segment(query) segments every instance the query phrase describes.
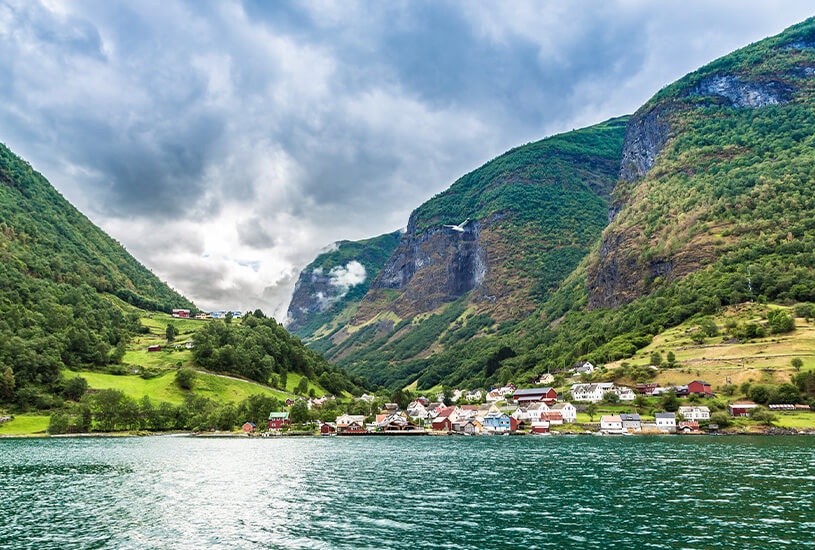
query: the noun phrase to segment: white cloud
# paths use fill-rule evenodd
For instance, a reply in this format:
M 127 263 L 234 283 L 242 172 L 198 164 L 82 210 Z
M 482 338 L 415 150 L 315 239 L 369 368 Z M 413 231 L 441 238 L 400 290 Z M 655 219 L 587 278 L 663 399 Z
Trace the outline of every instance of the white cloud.
M 342 266 L 336 266 L 329 271 L 330 283 L 339 290 L 337 297 L 341 297 L 345 295 L 351 287 L 355 286 L 364 282 L 367 276 L 365 267 L 359 261 L 353 260 Z

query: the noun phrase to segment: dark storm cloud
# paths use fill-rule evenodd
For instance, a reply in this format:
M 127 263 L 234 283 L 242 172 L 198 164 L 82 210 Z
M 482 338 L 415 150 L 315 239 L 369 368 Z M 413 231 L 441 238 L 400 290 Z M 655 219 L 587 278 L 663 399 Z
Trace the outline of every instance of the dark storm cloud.
M 660 87 L 718 56 L 808 17 L 808 2 L 787 2 L 783 8 L 758 2 L 480 2 L 215 2 L 147 0 L 133 3 L 0 0 L 0 138 L 45 174 L 68 197 L 161 276 L 205 307 L 260 307 L 280 314 L 300 269 L 328 242 L 373 236 L 404 225 L 410 210 L 460 176 L 514 145 L 633 111 Z

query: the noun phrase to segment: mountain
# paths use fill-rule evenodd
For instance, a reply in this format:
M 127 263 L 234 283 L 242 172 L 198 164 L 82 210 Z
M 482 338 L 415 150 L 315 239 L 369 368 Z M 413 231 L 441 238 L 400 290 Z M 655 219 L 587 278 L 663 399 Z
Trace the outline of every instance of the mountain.
M 356 305 L 369 290 L 371 281 L 378 275 L 384 264 L 395 250 L 402 232 L 398 231 L 359 241 L 340 241 L 331 246 L 329 250 L 321 254 L 300 273 L 288 310 L 287 328 L 299 336 L 310 337 L 320 330 L 333 330 L 342 319 L 347 320 L 355 311 Z
M 383 385 L 428 388 L 440 383 L 476 386 L 511 379 L 522 379 L 587 358 L 602 363 L 630 357 L 666 328 L 709 315 L 726 306 L 751 300 L 790 303 L 815 300 L 815 201 L 812 197 L 815 121 L 815 22 L 812 18 L 781 33 L 727 55 L 667 86 L 632 115 L 544 140 L 511 151 L 466 176 L 413 212 L 404 236 L 348 322 L 327 335 L 313 335 L 309 343 L 339 365 Z
M 91 369 L 111 375 L 130 390 L 136 383 L 167 376 L 167 367 L 188 366 L 235 374 L 280 388 L 334 392 L 357 391 L 357 386 L 345 373 L 329 365 L 323 357 L 309 349 L 277 323 L 258 312 L 234 323 L 181 321 L 166 315 L 173 308 L 196 309 L 194 304 L 170 288 L 70 204 L 38 172 L 4 146 L 0 144 L 0 404 L 12 403 L 16 410 L 61 408 L 66 382 L 76 374 L 67 372 Z M 197 342 L 193 350 L 174 350 L 165 334 L 169 323 Z M 173 353 L 146 353 L 145 347 L 158 343 Z M 148 396 L 163 401 L 169 394 L 164 389 Z M 201 376 L 210 390 L 217 379 Z

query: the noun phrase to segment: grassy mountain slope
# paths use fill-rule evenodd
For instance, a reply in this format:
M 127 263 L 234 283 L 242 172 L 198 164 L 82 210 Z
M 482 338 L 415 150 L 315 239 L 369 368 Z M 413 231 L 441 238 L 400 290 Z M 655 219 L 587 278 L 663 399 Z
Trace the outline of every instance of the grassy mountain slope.
M 301 271 L 288 311 L 288 328 L 302 338 L 311 338 L 333 330 L 342 322 L 348 321 L 356 310 L 356 306 L 368 291 L 372 282 L 396 248 L 402 232 L 399 231 L 360 241 L 338 241 L 333 249 L 323 253 Z M 358 283 L 348 286 L 342 283 L 341 275 L 354 268 L 354 262 L 364 269 L 356 271 L 363 279 Z
M 419 207 L 411 216 L 406 233 L 347 323 L 326 334 L 312 339 L 311 345 L 349 372 L 367 377 L 377 384 L 397 385 L 417 379 L 432 361 L 427 359 L 461 341 L 474 342 L 522 319 L 544 302 L 590 251 L 608 220 L 608 198 L 616 179 L 626 119 L 620 118 L 522 146 L 510 151 L 459 179 L 447 190 Z
M 129 388 L 139 387 L 157 401 L 177 401 L 183 393 L 166 369 L 187 366 L 232 374 L 285 389 L 319 393 L 355 390 L 356 386 L 343 372 L 335 368 L 276 323 L 259 313 L 233 323 L 172 320 L 166 312 L 175 307 L 195 308 L 193 304 L 167 286 L 65 200 L 47 181 L 5 147 L 0 145 L 0 403 L 16 411 L 72 407 L 64 404 L 70 379 L 83 372 L 93 382 L 117 380 Z M 201 385 L 192 393 L 230 400 L 245 396 L 252 387 L 259 393 L 276 393 L 245 382 L 231 381 L 201 374 Z M 165 334 L 169 322 L 178 330 L 176 344 L 193 338 L 197 344 L 193 350 L 176 350 Z M 148 344 L 161 343 L 167 351 L 147 353 Z

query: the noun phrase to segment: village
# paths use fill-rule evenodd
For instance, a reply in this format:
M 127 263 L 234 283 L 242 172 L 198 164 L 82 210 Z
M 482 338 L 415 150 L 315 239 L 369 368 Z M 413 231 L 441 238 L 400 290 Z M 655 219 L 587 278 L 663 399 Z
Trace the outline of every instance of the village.
M 521 389 L 511 383 L 486 390 L 452 390 L 412 399 L 404 409 L 394 402 L 386 402 L 372 415 L 341 413 L 332 420 L 317 420 L 297 425 L 293 424 L 288 411 L 271 411 L 265 430 L 250 423 L 243 424 L 242 432 L 254 435 L 299 435 L 318 434 L 322 436 L 427 435 L 539 435 L 592 434 L 597 435 L 702 434 L 739 433 L 748 427 L 753 431 L 771 426 L 776 413 L 788 411 L 794 414 L 812 412 L 809 405 L 786 403 L 763 405 L 743 399 L 721 400 L 713 391 L 711 384 L 697 379 L 681 386 L 661 387 L 654 383 L 639 383 L 632 387 L 618 385 L 612 382 L 573 382 L 564 394 L 559 394 L 553 387 L 542 385 L 553 380 L 551 373 L 537 378 L 535 387 Z M 588 361 L 574 366 L 570 373 L 575 381 L 598 370 Z M 308 409 L 323 407 L 333 396 L 326 396 L 314 399 L 300 399 Z M 363 395 L 354 400 L 374 404 L 377 398 L 372 395 Z M 294 406 L 298 399 L 287 399 L 286 406 Z

